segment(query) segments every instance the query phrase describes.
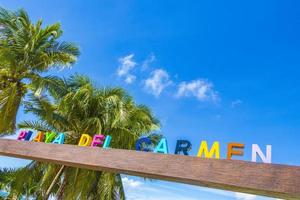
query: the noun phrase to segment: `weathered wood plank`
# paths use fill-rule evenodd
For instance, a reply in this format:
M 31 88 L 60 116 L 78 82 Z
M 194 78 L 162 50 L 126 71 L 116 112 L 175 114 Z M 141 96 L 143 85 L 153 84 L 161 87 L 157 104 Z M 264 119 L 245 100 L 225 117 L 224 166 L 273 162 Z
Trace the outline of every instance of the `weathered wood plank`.
M 96 148 L 90 147 L 81 147 L 73 145 L 63 145 L 39 143 L 0 139 L 0 155 L 9 156 L 47 162 L 88 169 L 114 172 L 151 178 L 178 182 L 220 189 L 242 192 L 287 199 L 300 199 L 300 166 L 292 166 L 256 163 L 241 161 L 220 160 L 212 159 L 205 159 L 188 156 L 158 154 L 126 150 Z

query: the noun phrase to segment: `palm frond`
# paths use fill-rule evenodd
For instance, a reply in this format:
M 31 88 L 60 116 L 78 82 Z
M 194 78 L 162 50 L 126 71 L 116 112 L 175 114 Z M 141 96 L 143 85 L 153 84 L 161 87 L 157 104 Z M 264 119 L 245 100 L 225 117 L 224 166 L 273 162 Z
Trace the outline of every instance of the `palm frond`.
M 77 144 L 80 137 L 83 133 L 93 135 L 99 133 L 112 136 L 111 148 L 128 149 L 134 149 L 136 140 L 144 134 L 149 135 L 154 144 L 158 142 L 160 136 L 151 134 L 155 129 L 159 127 L 159 122 L 148 107 L 136 104 L 133 99 L 127 92 L 120 88 L 97 88 L 86 76 L 75 75 L 70 78 L 60 80 L 65 93 L 61 93 L 59 98 L 50 99 L 42 95 L 30 95 L 30 101 L 26 106 L 26 111 L 34 114 L 38 117 L 39 121 L 26 121 L 19 124 L 19 128 L 33 128 L 38 130 L 49 131 L 65 132 L 67 136 L 66 143 Z M 51 195 L 62 197 L 65 199 L 84 199 L 88 200 L 97 199 L 113 200 L 118 199 L 125 199 L 125 196 L 121 178 L 119 174 L 93 171 L 67 167 L 51 189 Z M 40 182 L 43 186 L 37 194 L 44 194 L 46 187 L 58 171 L 52 166 L 48 165 L 43 169 L 43 179 L 44 185 Z M 49 78 L 50 85 L 56 81 Z M 44 83 L 45 87 L 49 83 Z
M 14 133 L 16 121 L 16 116 L 23 97 L 25 92 L 25 89 L 20 89 L 17 84 L 10 84 L 10 86 L 2 90 L 0 90 L 0 133 L 2 133 L 2 135 L 6 134 L 10 134 Z
M 56 127 L 51 126 L 43 121 L 38 120 L 26 121 L 26 120 L 18 123 L 18 128 L 21 129 L 29 129 L 41 131 L 45 132 L 50 131 L 58 131 L 54 128 Z
M 58 41 L 63 32 L 59 23 L 52 24 L 44 27 L 42 25 L 42 20 L 39 20 L 35 23 L 32 22 L 28 14 L 24 9 L 20 9 L 14 12 L 0 7 L 0 134 L 14 133 L 15 129 L 16 117 L 19 107 L 23 104 L 24 96 L 30 94 L 40 95 L 45 91 L 53 95 L 53 98 L 58 98 L 62 96 L 66 93 L 66 88 L 65 81 L 50 76 L 42 77 L 41 74 L 54 67 L 58 67 L 62 68 L 71 66 L 75 63 L 80 53 L 78 47 L 72 42 Z

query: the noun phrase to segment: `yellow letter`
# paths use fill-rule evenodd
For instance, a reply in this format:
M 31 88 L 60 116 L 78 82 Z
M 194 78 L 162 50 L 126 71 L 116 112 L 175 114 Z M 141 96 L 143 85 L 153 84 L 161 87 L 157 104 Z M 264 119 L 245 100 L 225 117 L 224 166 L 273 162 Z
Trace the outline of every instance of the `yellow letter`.
M 209 152 L 208 150 L 208 146 L 206 141 L 202 141 L 199 149 L 198 152 L 197 156 L 200 157 L 202 157 L 203 152 L 206 159 L 207 158 L 212 158 L 214 154 L 215 156 L 215 158 L 218 159 L 220 158 L 220 151 L 219 142 L 214 142 Z
M 87 134 L 82 134 L 82 135 L 79 142 L 78 146 L 90 146 L 92 141 L 92 137 Z

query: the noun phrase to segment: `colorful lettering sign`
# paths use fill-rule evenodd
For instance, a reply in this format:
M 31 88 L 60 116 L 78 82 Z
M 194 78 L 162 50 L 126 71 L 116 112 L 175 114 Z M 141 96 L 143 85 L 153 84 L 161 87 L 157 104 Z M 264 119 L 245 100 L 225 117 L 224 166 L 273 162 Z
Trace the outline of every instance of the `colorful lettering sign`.
M 136 147 L 135 145 L 137 151 L 142 151 L 167 154 L 169 153 L 167 139 L 163 138 L 158 142 L 156 146 L 153 146 L 154 142 L 148 137 L 140 137 L 136 142 Z M 82 134 L 79 140 L 78 145 L 83 147 L 87 146 L 96 147 L 103 146 L 101 147 L 105 149 L 109 148 L 112 138 L 110 135 L 95 134 L 92 138 L 89 134 Z M 220 159 L 220 144 L 217 140 L 210 144 L 206 141 L 201 141 L 200 144 L 197 155 L 197 157 L 210 158 Z M 31 140 L 34 142 L 41 142 L 57 144 L 64 144 L 65 140 L 65 133 L 46 132 L 38 131 L 34 138 Z M 261 148 L 256 144 L 252 144 L 252 153 L 251 162 L 257 162 L 259 156 L 261 162 L 266 163 L 271 163 L 272 155 L 271 151 L 273 146 L 269 145 L 266 145 L 265 155 Z M 244 154 L 245 145 L 241 143 L 235 143 L 228 143 L 227 148 L 227 154 L 226 159 L 231 160 L 233 156 L 243 156 Z M 179 154 L 188 155 L 192 148 L 192 143 L 187 140 L 177 140 L 174 154 Z M 21 130 L 17 138 L 19 140 L 29 141 L 34 132 L 31 131 Z

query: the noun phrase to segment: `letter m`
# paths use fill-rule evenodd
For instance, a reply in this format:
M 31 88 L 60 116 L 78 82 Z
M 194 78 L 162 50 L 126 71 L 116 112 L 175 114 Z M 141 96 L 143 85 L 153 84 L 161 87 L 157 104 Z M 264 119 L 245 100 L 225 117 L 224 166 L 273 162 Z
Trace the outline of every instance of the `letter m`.
M 202 157 L 203 153 L 205 158 L 212 158 L 213 156 L 217 159 L 221 158 L 220 157 L 220 149 L 219 142 L 214 142 L 210 150 L 208 150 L 208 146 L 206 141 L 202 141 L 200 147 L 198 151 L 197 157 Z

